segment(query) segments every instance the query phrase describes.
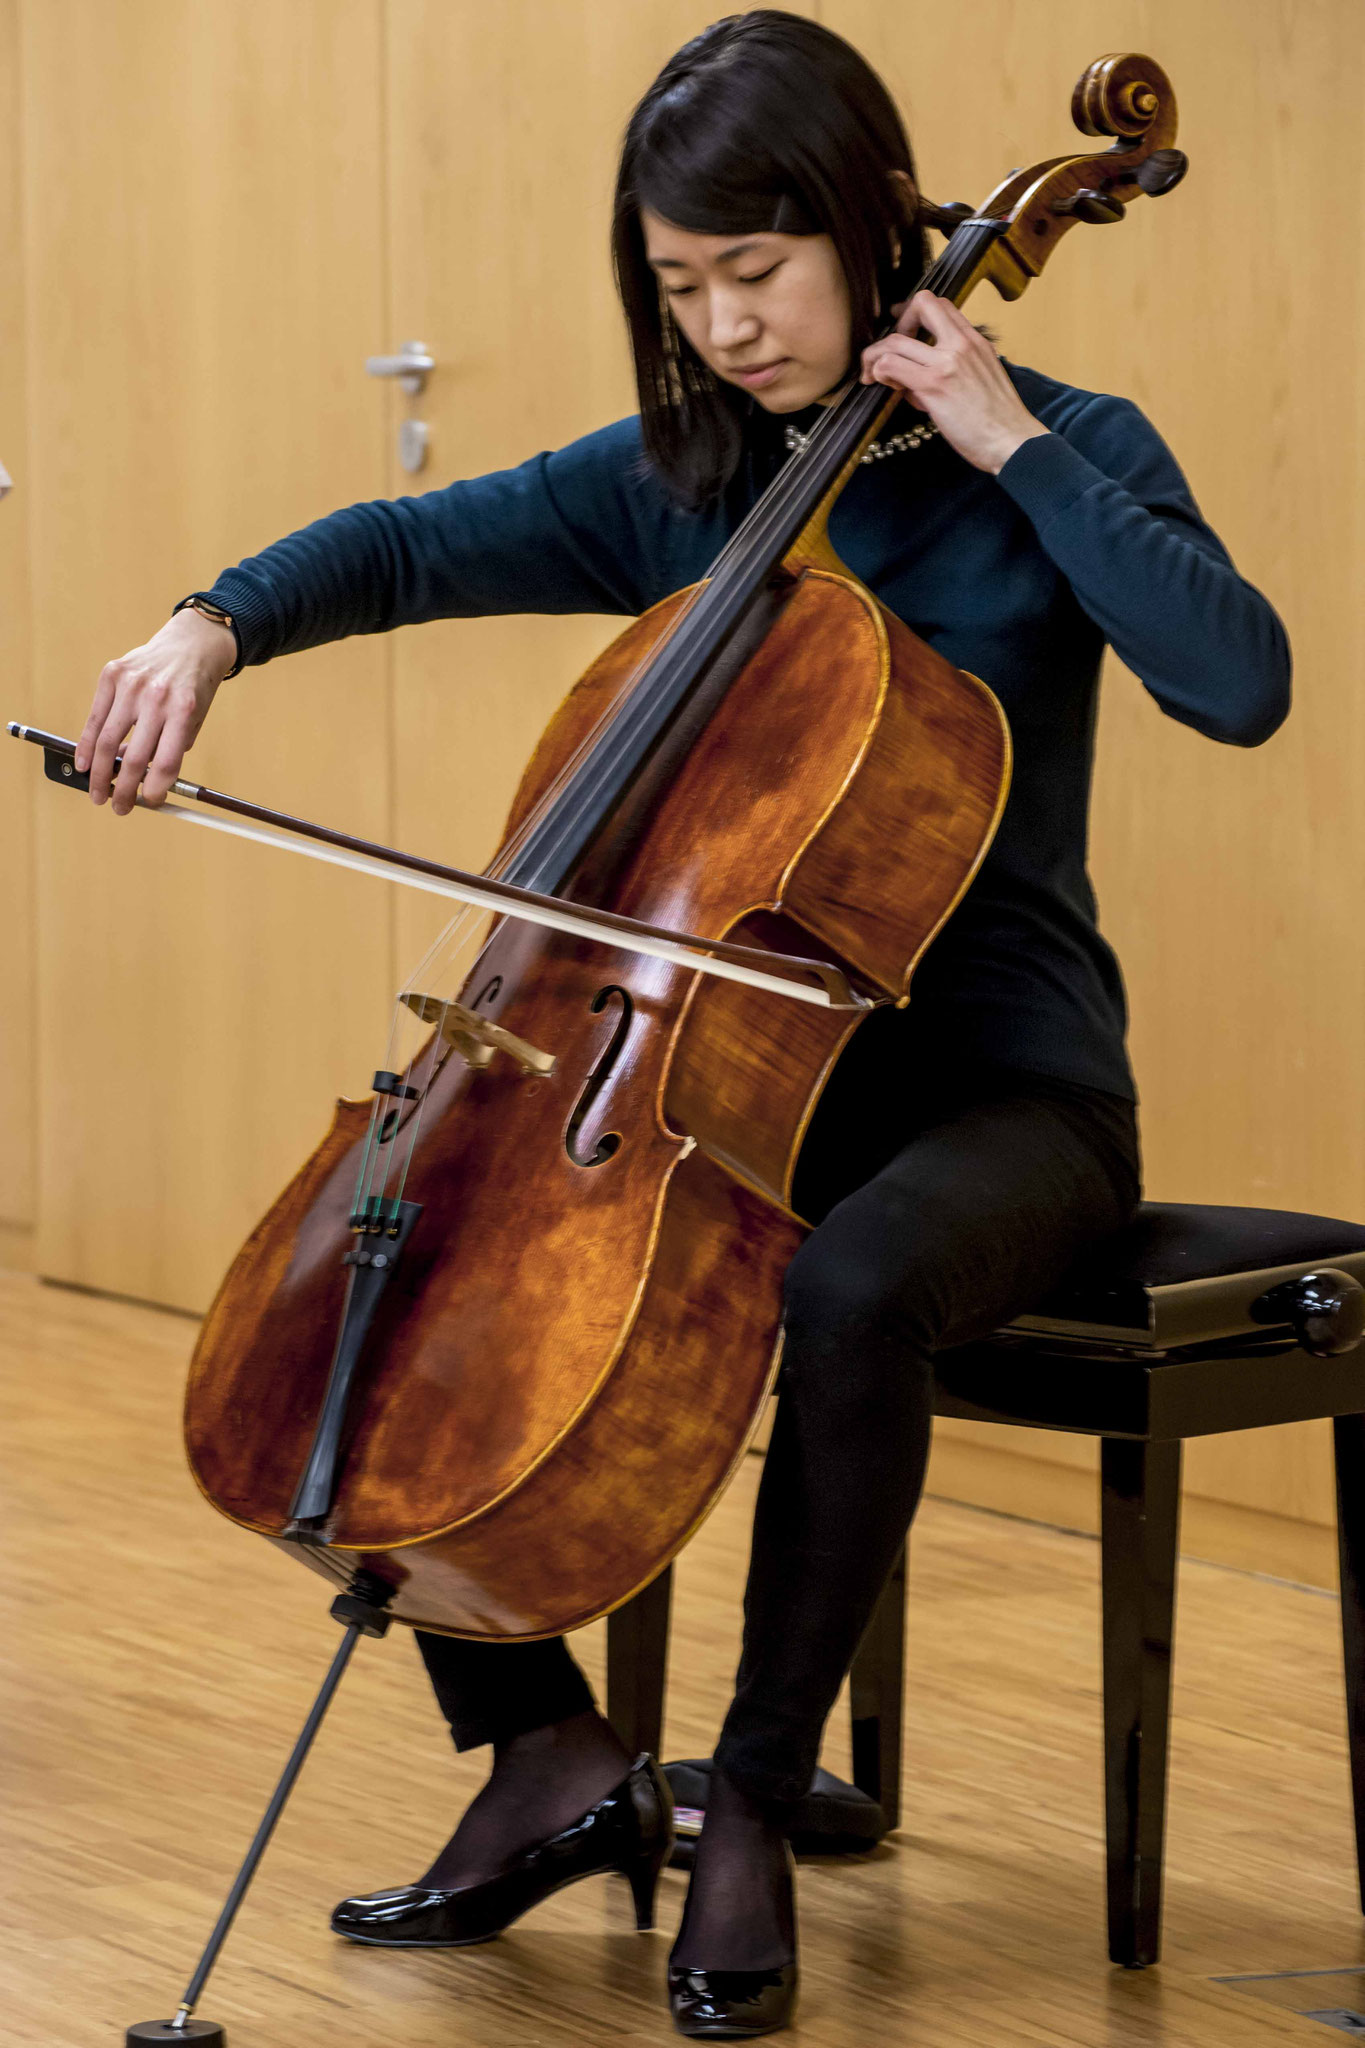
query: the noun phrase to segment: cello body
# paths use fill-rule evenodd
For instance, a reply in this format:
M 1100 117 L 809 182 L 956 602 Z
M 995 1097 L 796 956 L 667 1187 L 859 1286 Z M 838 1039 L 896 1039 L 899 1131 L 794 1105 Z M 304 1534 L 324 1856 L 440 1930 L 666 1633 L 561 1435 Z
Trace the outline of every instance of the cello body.
M 351 1198 L 369 1105 L 341 1101 L 329 1133 L 242 1247 L 207 1317 L 190 1371 L 184 1425 L 192 1473 L 208 1500 L 239 1524 L 275 1539 L 342 1584 L 361 1567 L 392 1589 L 390 1613 L 423 1629 L 520 1640 L 569 1630 L 619 1605 L 659 1572 L 704 1517 L 742 1453 L 778 1367 L 782 1273 L 805 1232 L 789 1201 L 799 1146 L 829 1072 L 866 1011 L 824 1009 L 509 920 L 494 927 L 461 999 L 556 1059 L 549 1077 L 447 1057 L 431 1085 L 405 1191 L 422 1213 L 377 1315 L 347 1423 L 334 1506 L 318 1541 L 288 1536 L 291 1500 L 327 1383 L 344 1295 Z M 968 885 L 997 825 L 1009 776 L 1009 731 L 992 693 L 935 653 L 844 572 L 794 561 L 780 613 L 641 818 L 598 846 L 566 894 L 678 929 L 831 959 L 874 1000 L 903 1002 L 915 963 Z M 514 831 L 687 605 L 683 591 L 628 626 L 564 700 L 528 766 L 509 823 Z

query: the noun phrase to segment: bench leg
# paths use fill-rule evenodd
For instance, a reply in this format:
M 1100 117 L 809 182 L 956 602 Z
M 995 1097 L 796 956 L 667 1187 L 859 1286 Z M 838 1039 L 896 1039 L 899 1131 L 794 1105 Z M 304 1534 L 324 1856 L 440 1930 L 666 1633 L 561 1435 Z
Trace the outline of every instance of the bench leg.
M 661 1751 L 671 1596 L 672 1565 L 607 1618 L 607 1718 L 633 1757 L 646 1751 L 658 1757 Z
M 899 1826 L 903 1712 L 907 1551 L 902 1547 L 857 1651 L 850 1674 L 853 1774 L 854 1784 L 880 1804 L 889 1830 Z
M 1360 1894 L 1365 1905 L 1365 1415 L 1336 1417 L 1334 1428 L 1342 1625 L 1349 1748 Z
M 1109 1951 L 1112 1962 L 1139 1968 L 1159 1960 L 1161 1895 L 1174 1606 L 1179 1516 L 1181 1444 L 1105 1439 L 1101 1449 L 1101 1516 L 1105 1767 Z

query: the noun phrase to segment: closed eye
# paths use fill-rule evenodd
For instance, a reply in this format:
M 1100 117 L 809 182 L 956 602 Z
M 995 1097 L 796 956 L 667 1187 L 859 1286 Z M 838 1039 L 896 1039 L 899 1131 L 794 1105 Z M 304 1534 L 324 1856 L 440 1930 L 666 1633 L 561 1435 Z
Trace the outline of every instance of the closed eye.
M 771 277 L 782 264 L 785 259 L 779 258 L 776 262 L 762 272 L 737 276 L 736 281 L 743 284 L 754 284 Z M 694 285 L 665 285 L 665 295 L 670 299 L 692 295 L 698 288 Z

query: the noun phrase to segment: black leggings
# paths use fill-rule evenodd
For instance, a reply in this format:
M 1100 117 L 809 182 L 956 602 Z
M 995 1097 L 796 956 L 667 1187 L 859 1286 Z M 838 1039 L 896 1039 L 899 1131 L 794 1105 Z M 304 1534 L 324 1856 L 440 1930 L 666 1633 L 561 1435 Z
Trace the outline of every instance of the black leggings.
M 903 1021 L 896 1012 L 869 1018 L 825 1093 L 801 1158 L 795 1206 L 818 1223 L 787 1270 L 785 1343 L 776 1418 L 757 1499 L 738 1684 L 715 1751 L 719 1763 L 756 1797 L 790 1801 L 810 1787 L 824 1723 L 918 1504 L 931 1436 L 934 1351 L 984 1334 L 1036 1304 L 1090 1240 L 1123 1227 L 1138 1204 L 1139 1168 L 1134 1106 L 1123 1098 L 979 1061 L 907 1086 Z M 563 1640 L 493 1645 L 419 1633 L 418 1644 L 458 1748 L 501 1740 L 590 1708 L 593 1694 Z

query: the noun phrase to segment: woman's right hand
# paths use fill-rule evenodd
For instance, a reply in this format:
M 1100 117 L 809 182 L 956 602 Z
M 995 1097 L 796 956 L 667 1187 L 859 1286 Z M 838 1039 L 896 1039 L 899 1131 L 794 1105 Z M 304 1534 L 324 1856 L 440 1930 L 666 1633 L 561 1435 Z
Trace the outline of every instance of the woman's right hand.
M 230 628 L 189 607 L 178 612 L 144 645 L 107 664 L 99 677 L 91 711 L 77 744 L 75 767 L 90 774 L 90 796 L 97 805 L 112 797 L 113 812 L 121 817 L 131 811 L 140 789 L 144 803 L 156 806 L 163 802 L 209 710 L 220 682 L 237 660 L 236 641 Z M 123 762 L 116 780 L 111 781 L 115 759 L 121 748 Z

